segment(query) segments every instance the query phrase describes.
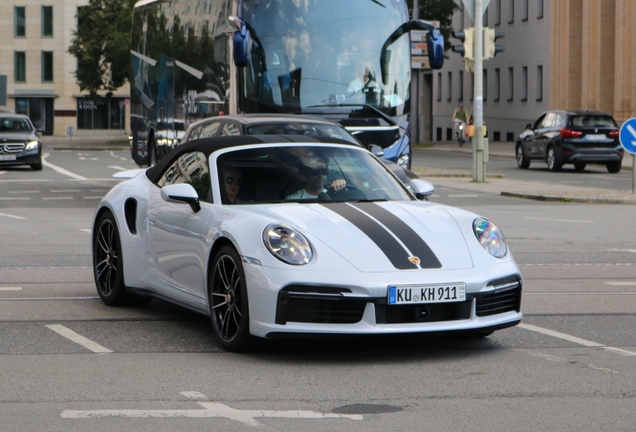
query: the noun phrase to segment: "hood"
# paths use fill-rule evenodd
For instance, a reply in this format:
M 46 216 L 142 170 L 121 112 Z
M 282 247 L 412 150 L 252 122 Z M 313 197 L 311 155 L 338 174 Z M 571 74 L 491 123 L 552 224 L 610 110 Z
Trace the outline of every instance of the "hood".
M 400 270 L 435 269 L 452 270 L 472 268 L 473 262 L 464 237 L 456 221 L 443 207 L 432 203 L 414 202 L 376 202 L 374 203 L 336 203 L 280 205 L 272 206 L 268 209 L 279 221 L 300 229 L 316 247 L 318 256 L 323 253 L 329 253 L 329 249 L 339 255 L 362 272 L 380 272 Z
M 39 136 L 38 138 L 36 134 L 22 132 L 20 133 L 4 133 L 0 134 L 0 143 L 13 143 L 20 142 L 18 143 L 32 141 L 34 140 L 39 141 Z

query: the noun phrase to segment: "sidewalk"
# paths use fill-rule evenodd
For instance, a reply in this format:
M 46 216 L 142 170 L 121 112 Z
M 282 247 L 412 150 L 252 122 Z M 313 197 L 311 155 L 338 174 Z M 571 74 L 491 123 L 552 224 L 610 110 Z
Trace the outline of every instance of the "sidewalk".
M 487 173 L 486 183 L 477 183 L 472 181 L 473 175 L 472 171 L 424 169 L 417 168 L 413 171 L 422 178 L 430 181 L 436 186 L 448 187 L 460 190 L 547 201 L 616 204 L 636 204 L 636 195 L 630 191 L 618 191 L 612 190 L 538 181 L 523 181 L 508 179 L 496 173 Z M 461 149 L 456 142 L 437 142 L 431 147 L 414 149 L 418 152 L 435 151 L 441 151 L 472 154 L 472 146 L 467 142 Z M 510 158 L 512 164 L 516 165 L 514 149 L 514 142 L 490 142 L 489 155 L 493 156 Z M 623 161 L 622 170 L 628 170 L 632 175 L 632 155 L 626 153 Z

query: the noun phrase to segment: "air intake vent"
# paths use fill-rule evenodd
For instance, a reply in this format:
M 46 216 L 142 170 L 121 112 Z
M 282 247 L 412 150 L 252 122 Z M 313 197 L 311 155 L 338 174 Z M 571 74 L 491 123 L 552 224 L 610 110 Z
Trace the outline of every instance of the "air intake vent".
M 126 200 L 124 208 L 125 214 L 126 223 L 131 234 L 136 235 L 136 222 L 137 200 L 130 198 Z
M 289 321 L 293 322 L 339 324 L 349 324 L 361 321 L 367 303 L 367 299 L 346 298 L 342 293 L 347 293 L 351 290 L 344 288 L 312 287 L 304 286 L 289 286 L 279 292 L 276 319 L 276 324 L 284 324 Z
M 518 279 L 513 280 L 499 281 L 502 283 L 492 283 L 495 288 L 493 292 L 476 296 L 476 315 L 482 317 L 513 311 L 520 312 L 521 296 L 521 281 Z

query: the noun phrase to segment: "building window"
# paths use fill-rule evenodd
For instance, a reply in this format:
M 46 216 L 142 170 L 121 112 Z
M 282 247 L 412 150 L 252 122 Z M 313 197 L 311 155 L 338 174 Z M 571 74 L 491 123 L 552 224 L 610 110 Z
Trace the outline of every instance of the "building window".
M 26 37 L 25 12 L 25 6 L 14 7 L 14 33 L 15 37 Z
M 544 15 L 544 0 L 537 0 L 538 5 L 537 18 L 538 19 L 542 19 Z
M 442 76 L 441 72 L 438 72 L 437 83 L 437 101 L 441 101 L 442 99 Z
M 510 24 L 514 23 L 514 8 L 515 0 L 509 0 L 509 7 L 510 5 L 509 12 L 509 16 L 508 23 Z
M 53 37 L 53 6 L 42 6 L 42 37 Z
M 42 51 L 42 82 L 53 82 L 53 52 L 47 51 Z
M 447 101 L 452 101 L 452 72 L 449 71 L 448 74 L 448 85 L 447 83 L 448 90 Z
M 537 96 L 536 100 L 538 101 L 542 101 L 543 97 L 543 66 L 539 65 L 541 66 L 537 66 Z
M 482 89 L 483 101 L 487 101 L 488 91 L 488 85 L 487 87 L 488 79 L 488 74 L 486 69 L 484 69 L 483 72 L 483 85 Z
M 508 90 L 508 101 L 513 101 L 514 97 L 514 70 L 511 66 L 508 69 L 508 81 L 509 85 Z
M 522 71 L 522 91 L 521 100 L 523 101 L 527 101 L 528 97 L 528 68 L 523 66 Z
M 503 0 L 496 0 L 495 16 L 495 20 L 494 24 L 495 26 L 499 26 L 501 23 L 501 1 Z
M 522 0 L 522 21 L 528 21 L 529 13 L 529 0 Z
M 14 52 L 14 82 L 26 82 L 26 59 L 25 52 Z
M 458 101 L 463 101 L 464 85 L 464 76 L 463 71 L 459 71 L 459 94 Z
M 499 68 L 495 68 L 495 78 L 494 101 L 499 101 L 500 99 L 500 70 Z
M 469 100 L 472 101 L 474 100 L 474 73 L 471 73 L 470 80 L 470 96 Z
M 114 130 L 123 129 L 125 114 L 125 109 L 124 98 L 113 97 L 109 98 L 105 98 L 100 97 L 93 99 L 87 98 L 77 98 L 77 121 L 78 129 L 86 129 L 90 130 L 101 129 L 109 129 Z

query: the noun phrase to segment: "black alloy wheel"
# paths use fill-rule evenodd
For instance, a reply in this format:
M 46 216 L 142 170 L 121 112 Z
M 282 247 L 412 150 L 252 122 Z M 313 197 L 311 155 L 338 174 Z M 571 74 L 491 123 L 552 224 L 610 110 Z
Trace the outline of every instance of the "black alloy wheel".
M 113 214 L 105 211 L 98 220 L 93 233 L 93 261 L 94 277 L 98 293 L 103 302 L 109 306 L 140 305 L 149 302 L 150 298 L 130 293 L 124 284 L 123 271 L 123 262 L 120 239 L 117 226 Z
M 622 161 L 616 161 L 618 162 L 613 162 L 607 163 L 607 165 L 606 166 L 609 173 L 619 173 L 621 169 Z
M 530 161 L 525 154 L 522 143 L 518 143 L 516 149 L 516 160 L 519 168 L 523 169 L 527 169 L 530 165 Z
M 584 171 L 587 165 L 586 163 L 575 163 L 574 165 L 574 169 L 579 172 L 580 172 Z
M 547 154 L 546 161 L 548 165 L 548 169 L 553 172 L 560 171 L 562 167 L 562 163 L 559 162 L 557 158 L 556 151 L 554 147 L 555 146 L 549 146 L 548 149 Z
M 208 284 L 208 294 L 210 313 L 214 332 L 217 339 L 225 350 L 235 352 L 248 351 L 254 347 L 255 339 L 249 332 L 249 308 L 245 276 L 239 255 L 232 246 L 226 245 L 219 250 L 214 259 Z

